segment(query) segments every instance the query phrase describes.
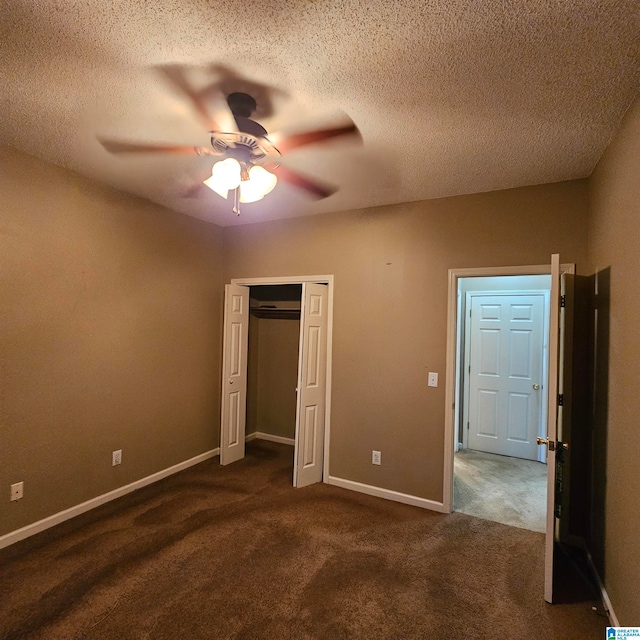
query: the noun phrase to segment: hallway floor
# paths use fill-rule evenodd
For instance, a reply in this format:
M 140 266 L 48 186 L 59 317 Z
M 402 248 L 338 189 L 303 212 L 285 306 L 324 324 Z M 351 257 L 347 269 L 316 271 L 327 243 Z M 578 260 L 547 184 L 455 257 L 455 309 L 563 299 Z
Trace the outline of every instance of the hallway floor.
M 545 532 L 547 469 L 546 465 L 539 462 L 465 449 L 455 453 L 454 472 L 454 511 L 501 523 L 538 532 Z

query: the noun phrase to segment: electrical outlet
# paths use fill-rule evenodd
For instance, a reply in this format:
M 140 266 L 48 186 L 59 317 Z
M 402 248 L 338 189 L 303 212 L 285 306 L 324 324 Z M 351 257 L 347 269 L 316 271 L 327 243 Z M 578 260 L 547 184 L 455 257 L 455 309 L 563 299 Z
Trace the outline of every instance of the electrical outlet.
M 23 498 L 24 490 L 24 483 L 23 481 L 10 485 L 10 501 L 16 501 Z
M 381 465 L 381 453 L 382 452 L 373 450 L 372 453 L 372 464 L 377 465 Z
M 438 373 L 433 372 L 429 372 L 428 377 L 428 386 L 433 387 L 437 387 L 438 385 Z
M 122 460 L 122 450 L 116 450 L 118 451 L 113 451 L 112 456 L 112 466 L 116 466 L 121 464 Z

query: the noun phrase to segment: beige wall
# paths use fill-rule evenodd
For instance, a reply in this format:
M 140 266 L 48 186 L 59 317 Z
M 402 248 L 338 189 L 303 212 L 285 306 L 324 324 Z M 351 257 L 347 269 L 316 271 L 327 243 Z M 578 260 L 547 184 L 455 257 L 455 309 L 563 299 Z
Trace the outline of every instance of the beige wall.
M 604 466 L 597 469 L 601 476 L 596 478 L 596 500 L 603 499 L 603 526 L 601 534 L 605 558 L 605 585 L 622 625 L 640 625 L 640 430 L 637 419 L 640 414 L 640 396 L 638 392 L 640 377 L 640 299 L 638 295 L 640 276 L 640 102 L 638 99 L 626 116 L 619 131 L 590 179 L 590 199 L 591 207 L 589 256 L 593 271 L 599 275 L 599 338 L 595 414 L 596 456 L 605 455 Z
M 442 502 L 447 278 L 448 268 L 550 263 L 550 253 L 559 252 L 563 262 L 577 262 L 579 272 L 585 272 L 587 245 L 587 183 L 583 180 L 281 221 L 225 228 L 225 282 L 233 278 L 335 274 L 335 290 L 330 465 L 331 475 Z M 426 386 L 428 371 L 439 371 L 441 383 L 437 390 Z M 382 451 L 382 466 L 371 466 L 371 449 Z
M 220 352 L 222 230 L 92 182 L 65 170 L 11 150 L 0 147 L 0 188 L 2 195 L 0 226 L 1 289 L 0 294 L 0 367 L 2 395 L 0 421 L 0 535 L 60 511 L 216 447 L 218 443 Z M 18 502 L 8 502 L 9 484 L 24 480 L 26 497 Z M 122 466 L 111 467 L 111 451 L 123 449 Z
M 257 330 L 252 335 L 257 335 L 257 341 L 249 345 L 250 363 L 255 369 L 255 377 L 249 375 L 249 382 L 255 380 L 253 385 L 249 384 L 248 395 L 248 413 L 252 418 L 252 430 L 277 436 L 293 439 L 295 435 L 296 401 L 296 392 L 300 322 L 293 319 L 251 318 L 251 325 L 257 325 Z

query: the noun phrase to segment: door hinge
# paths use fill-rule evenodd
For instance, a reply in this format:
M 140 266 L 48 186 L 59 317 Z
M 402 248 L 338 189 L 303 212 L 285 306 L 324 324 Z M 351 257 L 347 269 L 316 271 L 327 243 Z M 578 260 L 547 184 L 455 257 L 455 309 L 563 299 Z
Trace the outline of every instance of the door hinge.
M 564 406 L 564 394 L 559 394 L 558 397 L 558 406 Z
M 561 308 L 565 308 L 566 306 L 566 295 L 561 295 L 560 298 L 560 306 Z
M 467 430 L 469 430 L 469 422 L 467 422 Z
M 554 514 L 556 518 L 561 518 L 562 514 L 563 488 L 564 455 L 564 448 L 559 441 L 556 451 L 556 471 L 554 505 Z
M 557 519 L 561 518 L 562 514 L 562 503 L 558 501 L 555 505 L 554 510 L 554 514 Z M 556 492 L 556 500 L 561 500 L 562 493 L 560 489 L 560 493 Z

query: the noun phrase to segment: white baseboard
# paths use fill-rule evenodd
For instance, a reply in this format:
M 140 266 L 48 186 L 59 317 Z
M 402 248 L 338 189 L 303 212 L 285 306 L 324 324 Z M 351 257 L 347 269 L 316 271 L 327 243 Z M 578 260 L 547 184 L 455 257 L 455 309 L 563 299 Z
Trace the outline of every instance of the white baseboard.
M 588 563 L 597 584 L 598 589 L 600 593 L 604 607 L 609 618 L 610 624 L 609 626 L 616 627 L 620 627 L 619 621 L 613 609 L 612 604 L 595 564 L 589 551 L 585 545 L 585 550 Z
M 219 454 L 219 448 L 216 448 L 126 485 L 69 508 L 7 534 L 0 536 L 0 549 L 4 548 L 47 529 L 104 504 L 197 464 L 213 457 Z
M 292 438 L 288 438 L 269 434 L 261 432 L 256 432 L 256 438 L 269 441 L 288 445 L 293 446 L 295 445 L 295 440 Z
M 571 547 L 579 548 L 585 555 L 589 569 L 595 582 L 604 607 L 610 622 L 609 626 L 618 627 L 620 626 L 618 619 L 613 609 L 610 599 L 602 581 L 599 573 L 596 567 L 584 537 L 575 535 L 568 535 L 565 541 Z
M 255 432 L 250 434 L 245 437 L 245 441 L 248 442 L 255 439 L 258 439 L 294 446 L 296 441 L 292 438 L 288 438 L 265 433 L 263 432 Z
M 330 476 L 324 481 L 328 484 L 340 487 L 373 496 L 382 498 L 443 513 L 447 513 L 443 503 L 411 495 L 353 481 L 340 478 L 334 476 Z

